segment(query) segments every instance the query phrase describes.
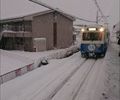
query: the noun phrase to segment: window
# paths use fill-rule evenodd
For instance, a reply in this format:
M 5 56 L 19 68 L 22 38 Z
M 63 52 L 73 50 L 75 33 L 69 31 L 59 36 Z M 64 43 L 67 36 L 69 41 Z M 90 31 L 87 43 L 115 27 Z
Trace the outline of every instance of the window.
M 84 31 L 83 36 L 83 40 L 93 40 L 91 41 L 96 40 L 94 41 L 102 40 L 102 33 L 98 32 L 87 32 L 85 33 Z
M 22 38 L 16 38 L 18 37 L 15 38 L 16 44 L 21 45 L 25 44 L 24 43 L 24 39 Z

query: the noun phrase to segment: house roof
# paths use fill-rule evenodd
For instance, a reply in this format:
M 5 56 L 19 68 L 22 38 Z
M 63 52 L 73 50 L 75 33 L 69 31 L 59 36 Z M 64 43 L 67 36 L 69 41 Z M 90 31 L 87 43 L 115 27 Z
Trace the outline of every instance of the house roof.
M 13 22 L 27 20 L 32 20 L 33 18 L 33 17 L 46 14 L 53 12 L 56 12 L 61 14 L 71 20 L 74 21 L 76 19 L 74 17 L 68 14 L 64 13 L 60 11 L 48 10 L 40 12 L 39 12 L 27 15 L 23 16 L 16 17 L 4 19 L 0 20 L 0 23 L 12 22 L 11 21 Z

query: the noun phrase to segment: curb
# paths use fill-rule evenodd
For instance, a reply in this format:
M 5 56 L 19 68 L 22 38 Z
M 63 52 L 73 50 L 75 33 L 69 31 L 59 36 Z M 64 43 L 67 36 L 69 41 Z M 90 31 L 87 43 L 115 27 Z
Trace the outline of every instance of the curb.
M 30 64 L 25 66 L 21 68 L 15 70 L 7 73 L 0 76 L 0 85 L 8 81 L 13 79 L 26 73 L 34 69 L 34 65 L 33 67 L 34 63 L 32 63 Z

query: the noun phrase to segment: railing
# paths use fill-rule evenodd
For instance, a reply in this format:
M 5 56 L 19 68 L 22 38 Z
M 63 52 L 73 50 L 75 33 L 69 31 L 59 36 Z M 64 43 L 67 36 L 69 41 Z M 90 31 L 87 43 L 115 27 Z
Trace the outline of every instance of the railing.
M 32 27 L 30 26 L 25 26 L 27 25 L 23 26 L 10 26 L 12 25 L 6 27 L 2 27 L 1 32 L 6 31 L 27 31 L 31 32 L 32 31 Z

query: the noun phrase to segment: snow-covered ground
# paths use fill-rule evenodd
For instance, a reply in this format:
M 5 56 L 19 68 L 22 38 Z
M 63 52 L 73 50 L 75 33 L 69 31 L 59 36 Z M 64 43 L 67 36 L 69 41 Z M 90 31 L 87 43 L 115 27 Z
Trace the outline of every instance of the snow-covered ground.
M 115 36 L 111 34 L 111 39 L 110 44 L 105 57 L 95 60 L 97 59 L 89 59 L 81 58 L 80 52 L 76 53 L 73 55 L 67 58 L 59 59 L 50 59 L 48 65 L 42 66 L 32 71 L 5 83 L 0 85 L 1 93 L 1 98 L 0 100 L 119 100 L 120 96 L 119 97 L 120 89 L 120 84 L 119 86 L 120 80 L 120 57 L 118 57 L 119 47 L 117 44 L 117 40 Z M 31 61 L 35 61 L 42 57 L 60 58 L 61 54 L 62 56 L 64 55 L 63 50 L 52 50 L 52 51 L 41 53 L 42 52 L 36 53 L 25 52 L 15 51 L 11 51 L 11 53 L 16 55 L 16 54 L 20 56 L 25 57 L 24 59 L 21 60 L 22 62 L 20 63 L 19 61 L 19 65 L 24 62 L 26 57 L 27 58 L 29 58 L 27 60 Z M 15 59 L 17 64 L 17 60 L 19 60 L 20 61 L 20 57 L 19 59 Z M 9 60 L 8 58 L 8 63 L 11 62 L 10 58 Z M 58 57 L 54 57 L 56 56 L 56 53 Z M 79 40 L 76 42 L 79 43 Z M 69 49 L 65 50 L 66 51 Z M 60 53 L 57 52 L 62 52 Z
M 0 75 L 2 75 L 7 73 L 16 69 L 18 69 L 25 66 L 33 63 L 33 60 L 30 59 L 26 57 L 21 56 L 17 54 L 12 53 L 8 51 L 2 50 L 0 48 Z
M 58 52 L 57 50 L 53 51 L 55 50 L 51 51 L 47 52 L 48 51 L 44 52 L 30 52 L 20 51 L 14 50 L 16 51 L 11 51 L 1 50 L 0 48 L 0 61 L 1 59 L 0 66 L 1 64 L 0 69 L 0 75 L 2 75 L 14 70 L 21 68 L 25 66 L 34 62 L 37 62 L 38 59 L 41 58 L 49 56 L 53 54 L 54 53 Z
M 80 37 L 81 36 L 77 35 L 77 39 L 75 45 L 70 46 L 69 48 L 61 49 L 52 50 L 40 52 L 28 52 L 24 51 L 14 50 L 9 51 L 0 49 L 0 66 L 1 64 L 0 69 L 0 75 L 5 75 L 3 74 L 9 73 L 17 69 L 25 67 L 26 65 L 30 65 L 30 64 L 34 63 L 34 68 L 36 68 L 39 64 L 41 60 L 45 58 L 46 59 L 51 59 L 64 58 L 67 54 L 68 53 L 70 52 L 68 51 L 76 52 L 76 51 L 79 47 L 80 41 Z
M 73 50 L 74 52 L 76 51 L 78 47 L 75 45 L 73 46 L 72 46 L 68 48 L 64 49 L 52 50 L 41 52 L 33 52 L 19 51 L 15 50 L 11 51 L 1 50 L 0 48 L 0 56 L 1 62 L 0 71 L 0 75 L 2 75 L 15 70 L 23 67 L 30 64 L 34 63 L 34 67 L 36 68 L 39 64 L 41 60 L 42 59 L 47 58 L 45 59 L 50 59 L 63 58 L 67 53 L 69 51 Z
M 120 79 L 119 75 L 120 73 L 120 66 L 119 68 L 120 62 L 120 57 L 118 57 L 118 53 L 119 49 L 117 44 L 115 40 L 111 37 L 111 39 L 109 47 L 107 52 L 105 58 L 101 58 L 96 60 L 94 59 L 89 59 L 81 58 L 80 52 L 76 53 L 68 58 L 60 59 L 49 60 L 49 64 L 45 66 L 42 66 L 28 73 L 16 78 L 1 85 L 1 100 L 119 100 L 119 95 L 120 85 L 119 87 Z

